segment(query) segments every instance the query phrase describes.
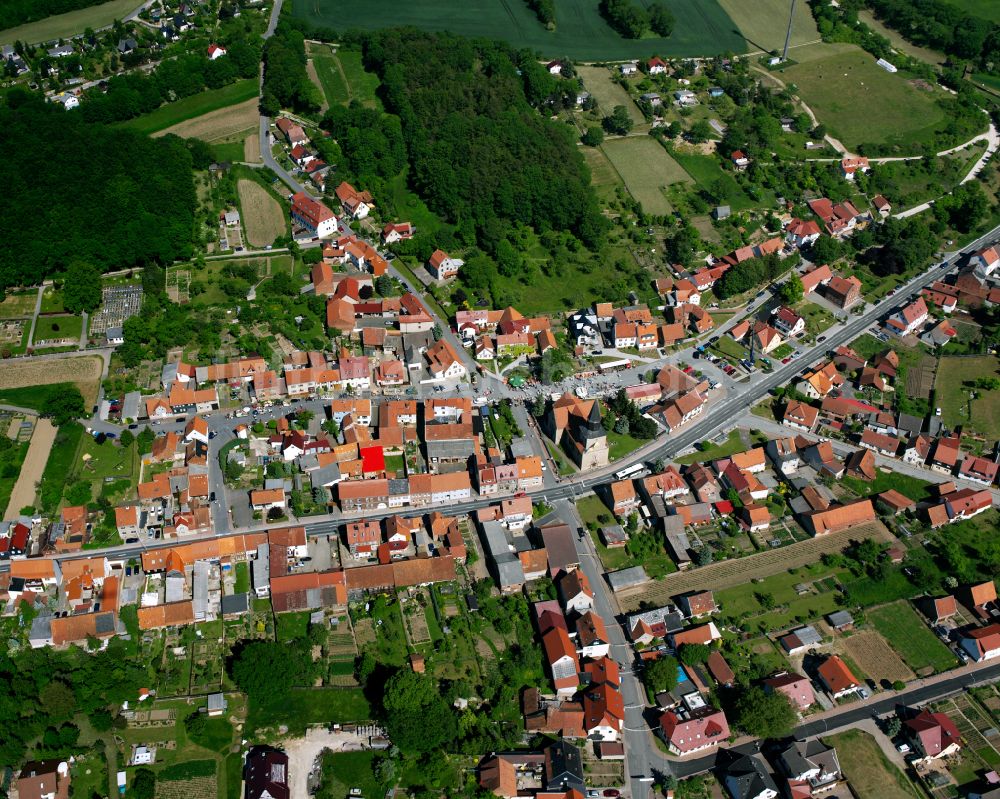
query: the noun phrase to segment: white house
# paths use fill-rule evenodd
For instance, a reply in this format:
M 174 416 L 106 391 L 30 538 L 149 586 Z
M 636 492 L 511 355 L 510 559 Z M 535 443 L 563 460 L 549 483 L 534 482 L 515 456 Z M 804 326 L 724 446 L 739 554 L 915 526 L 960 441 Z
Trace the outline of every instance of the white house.
M 625 76 L 637 74 L 638 70 L 637 63 L 631 62 L 620 65 L 619 70 L 621 75 Z
M 969 263 L 980 276 L 990 276 L 1000 265 L 1000 252 L 994 245 L 980 250 L 974 253 L 970 258 Z
M 207 49 L 207 53 L 210 60 L 214 61 L 223 56 L 228 55 L 226 49 L 219 45 L 212 42 Z

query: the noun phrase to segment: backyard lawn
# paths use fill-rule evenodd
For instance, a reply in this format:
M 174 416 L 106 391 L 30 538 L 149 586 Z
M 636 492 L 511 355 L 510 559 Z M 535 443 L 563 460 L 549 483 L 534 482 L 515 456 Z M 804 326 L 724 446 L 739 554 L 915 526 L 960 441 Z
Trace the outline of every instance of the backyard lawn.
M 912 476 L 896 472 L 879 469 L 876 480 L 869 482 L 849 477 L 842 478 L 841 483 L 856 494 L 863 497 L 871 496 L 892 489 L 915 501 L 921 501 L 929 498 L 929 489 L 931 483 Z
M 726 457 L 738 452 L 742 452 L 747 449 L 738 431 L 733 430 L 725 441 L 719 444 L 711 442 L 701 442 L 704 446 L 698 446 L 697 451 L 675 459 L 676 463 L 684 465 Z
M 940 360 L 935 386 L 936 405 L 942 408 L 942 417 L 945 424 L 952 428 L 959 426 L 966 428 L 970 427 L 991 438 L 1000 438 L 1000 391 L 982 391 L 971 388 L 967 383 L 981 377 L 993 377 L 1000 374 L 1000 357 L 985 355 L 976 357 L 945 357 Z M 974 398 L 970 397 L 971 392 L 979 395 Z
M 949 669 L 956 665 L 956 658 L 927 626 L 909 604 L 904 601 L 898 601 L 867 612 L 868 618 L 876 629 L 889 643 L 912 670 L 920 676 Z
M 920 799 L 922 795 L 908 778 L 889 762 L 872 736 L 856 729 L 824 738 L 825 743 L 836 748 L 846 777 L 849 781 L 854 795 L 861 799 Z

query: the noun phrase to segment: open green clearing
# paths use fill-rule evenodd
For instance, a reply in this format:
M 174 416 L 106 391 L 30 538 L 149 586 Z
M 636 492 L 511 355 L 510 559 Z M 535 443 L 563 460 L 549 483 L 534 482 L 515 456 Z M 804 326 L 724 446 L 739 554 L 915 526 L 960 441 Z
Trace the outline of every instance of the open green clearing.
M 621 177 L 630 193 L 642 206 L 646 213 L 657 215 L 667 215 L 672 209 L 663 191 L 666 187 L 678 182 L 692 182 L 690 177 L 680 165 L 650 136 L 609 140 L 603 146 L 604 152 Z
M 380 106 L 376 93 L 380 83 L 378 76 L 365 70 L 362 64 L 362 56 L 359 50 L 344 49 L 337 52 L 337 57 L 346 79 L 350 98 L 359 100 L 363 104 L 371 107 Z
M 347 104 L 350 99 L 350 94 L 343 75 L 340 69 L 337 57 L 329 46 L 310 44 L 307 51 L 309 56 L 312 60 L 322 89 L 328 104 Z
M 587 147 L 581 147 L 580 151 L 584 157 L 591 174 L 591 183 L 600 199 L 607 201 L 614 196 L 616 189 L 622 185 L 621 178 L 601 148 Z
M 40 342 L 51 340 L 68 339 L 79 341 L 83 328 L 83 317 L 70 315 L 58 315 L 56 316 L 39 316 L 36 322 L 34 337 L 33 341 L 36 345 Z
M 935 88 L 929 91 L 918 89 L 902 74 L 891 74 L 877 66 L 874 57 L 854 45 L 824 45 L 829 55 L 780 70 L 782 79 L 797 86 L 799 94 L 834 136 L 853 149 L 863 143 L 895 143 L 913 150 L 915 146 L 931 140 L 935 130 L 945 119 L 935 100 L 944 95 Z
M 974 356 L 970 357 L 945 357 L 940 360 L 935 385 L 936 406 L 941 407 L 943 422 L 950 427 L 962 426 L 964 430 L 970 427 L 991 438 L 1000 437 L 1000 391 L 976 390 L 965 384 L 969 381 L 1000 375 L 1000 359 L 995 356 Z M 969 394 L 976 394 L 977 398 L 971 398 Z
M 17 41 L 28 43 L 38 43 L 80 34 L 87 28 L 97 29 L 109 25 L 117 19 L 121 19 L 141 5 L 140 0 L 111 0 L 102 4 L 48 17 L 10 29 L 0 31 L 0 44 L 8 44 Z
M 686 465 L 698 462 L 707 461 L 730 456 L 735 453 L 744 451 L 749 448 L 743 441 L 738 431 L 733 430 L 726 440 L 718 444 L 711 442 L 700 442 L 706 446 L 697 446 L 695 452 L 674 459 L 677 464 Z
M 824 739 L 825 743 L 836 748 L 846 777 L 858 799 L 917 799 L 922 795 L 904 774 L 889 762 L 872 736 L 862 731 L 851 730 Z
M 555 0 L 556 31 L 548 32 L 523 2 L 496 2 L 492 0 L 468 0 L 460 4 L 447 0 L 416 0 L 403 4 L 388 0 L 373 0 L 367 3 L 352 3 L 345 0 L 303 0 L 295 4 L 292 14 L 314 24 L 342 30 L 411 26 L 427 30 L 448 30 L 458 35 L 504 39 L 515 46 L 537 50 L 547 57 L 565 57 L 581 60 L 618 60 L 655 54 L 692 56 L 745 51 L 746 44 L 732 19 L 715 0 L 668 0 L 667 4 L 676 18 L 676 26 L 670 39 L 652 37 L 627 41 L 614 32 L 598 13 L 598 0 Z M 638 0 L 640 5 L 649 5 L 645 0 Z M 786 16 L 780 22 L 784 31 Z
M 720 5 L 729 15 L 747 41 L 749 47 L 766 51 L 779 50 L 783 47 L 785 38 L 789 12 L 789 3 L 785 0 L 719 0 Z M 820 38 L 816 25 L 807 3 L 796 3 L 792 26 L 792 34 L 790 43 L 793 47 L 813 42 Z
M 208 90 L 164 105 L 150 113 L 122 123 L 122 127 L 126 127 L 148 135 L 209 112 L 244 102 L 256 96 L 259 90 L 257 81 L 253 79 L 244 79 L 216 90 Z
M 911 476 L 896 472 L 879 469 L 875 480 L 869 482 L 849 477 L 843 477 L 841 483 L 859 496 L 870 496 L 890 490 L 895 490 L 907 497 L 917 502 L 929 499 L 929 492 L 930 482 Z
M 838 592 L 833 588 L 846 571 L 837 567 L 831 568 L 818 562 L 811 565 L 779 572 L 756 583 L 747 583 L 717 591 L 717 599 L 724 614 L 734 618 L 744 613 L 748 613 L 768 629 L 779 629 L 793 623 L 799 617 L 814 619 L 838 609 Z M 774 608 L 768 612 L 760 600 L 769 596 L 774 600 Z M 803 584 L 810 586 L 810 590 L 800 595 L 795 587 Z
M 0 447 L 0 508 L 6 509 L 14 486 L 18 478 L 21 466 L 27 453 L 29 442 L 25 441 L 20 443 L 11 441 L 6 449 Z M 9 440 L 4 433 L 5 440 Z
M 956 665 L 956 658 L 940 640 L 934 635 L 909 604 L 903 601 L 900 601 L 868 611 L 867 616 L 877 630 L 915 673 L 922 676 L 930 671 L 937 672 L 944 671 Z
M 335 753 L 327 750 L 322 757 L 322 775 L 320 787 L 316 795 L 318 799 L 346 799 L 352 788 L 360 788 L 363 796 L 381 796 L 385 788 L 375 779 L 373 766 L 379 754 L 373 751 L 343 752 Z
M 701 189 L 712 192 L 719 181 L 725 186 L 726 192 L 725 203 L 731 206 L 734 211 L 744 210 L 757 205 L 743 190 L 730 173 L 724 171 L 719 164 L 717 158 L 696 152 L 674 148 L 671 154 L 674 159 L 698 185 Z

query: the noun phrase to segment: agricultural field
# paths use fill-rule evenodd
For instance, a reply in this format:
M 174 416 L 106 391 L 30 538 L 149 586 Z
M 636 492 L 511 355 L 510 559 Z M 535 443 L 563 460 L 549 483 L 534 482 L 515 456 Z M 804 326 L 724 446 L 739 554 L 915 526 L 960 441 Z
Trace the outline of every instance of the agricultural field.
M 671 597 L 688 591 L 710 589 L 718 591 L 759 579 L 763 580 L 785 570 L 801 567 L 817 561 L 823 553 L 840 551 L 852 539 L 868 537 L 883 541 L 889 539 L 889 533 L 881 522 L 863 526 L 738 558 L 668 575 L 663 579 L 637 588 L 624 590 L 618 594 L 619 603 L 625 611 L 634 611 L 644 601 L 663 604 Z
M 778 71 L 785 84 L 795 83 L 799 95 L 834 136 L 853 150 L 863 143 L 885 144 L 892 143 L 911 150 L 928 141 L 944 117 L 935 100 L 944 96 L 943 91 L 925 84 L 920 88 L 901 74 L 891 74 L 876 65 L 874 57 L 853 45 L 815 45 L 815 50 L 826 54 L 808 62 L 796 64 Z M 871 108 L 879 108 L 879 114 L 871 114 Z
M 853 794 L 860 799 L 919 799 L 922 795 L 904 774 L 889 762 L 872 736 L 859 730 L 852 730 L 825 738 L 824 742 L 836 748 L 845 776 L 850 783 Z
M 913 679 L 915 675 L 883 637 L 874 631 L 864 631 L 851 634 L 843 639 L 840 644 L 845 653 L 858 667 L 863 674 L 883 684 L 900 680 L 906 682 Z
M 83 356 L 10 363 L 5 363 L 0 372 L 0 391 L 68 382 L 76 384 L 83 395 L 86 407 L 92 406 L 96 400 L 98 387 L 103 369 L 103 360 L 98 356 Z M 8 395 L 7 401 L 13 404 L 19 403 Z
M 102 4 L 48 17 L 10 29 L 0 31 L 0 45 L 21 41 L 27 43 L 38 43 L 80 34 L 87 28 L 97 29 L 109 25 L 116 19 L 121 19 L 141 5 L 140 0 L 111 0 Z
M 623 185 L 620 177 L 601 148 L 587 147 L 581 147 L 580 151 L 591 173 L 591 184 L 594 188 L 597 195 L 600 199 L 606 201 L 613 197 L 616 189 Z
M 56 437 L 56 429 L 49 420 L 40 418 L 36 423 L 26 454 L 22 443 L 9 450 L 14 454 L 7 462 L 13 464 L 19 468 L 16 479 L 8 488 L 7 480 L 4 481 L 4 491 L 9 493 L 0 500 L 0 508 L 4 508 L 3 520 L 15 519 L 19 514 L 21 508 L 34 504 L 36 492 L 36 484 L 40 481 L 52 447 Z
M 1000 358 L 986 355 L 967 357 L 945 357 L 940 360 L 935 385 L 935 402 L 942 410 L 942 418 L 945 424 L 951 428 L 958 426 L 965 428 L 971 427 L 983 435 L 993 438 L 1000 437 L 1000 391 L 977 391 L 968 384 L 978 378 L 1000 375 Z M 972 393 L 979 395 L 975 398 L 969 397 Z
M 209 143 L 214 143 L 235 138 L 257 128 L 259 119 L 258 101 L 255 97 L 235 105 L 217 109 L 157 131 L 154 137 L 172 134 L 185 138 L 197 138 Z
M 720 4 L 736 25 L 751 49 L 767 51 L 780 50 L 784 45 L 789 12 L 789 3 L 785 0 L 755 0 L 751 3 L 741 0 L 719 0 Z M 790 45 L 794 47 L 816 42 L 820 37 L 810 10 L 808 4 L 798 3 L 795 8 Z M 795 57 L 793 52 L 790 57 Z
M 593 66 L 577 66 L 577 73 L 582 80 L 585 88 L 593 97 L 601 114 L 608 114 L 618 105 L 624 106 L 628 112 L 630 118 L 635 125 L 644 125 L 646 121 L 638 107 L 624 88 L 612 80 L 612 73 L 607 67 Z
M 258 248 L 272 245 L 277 237 L 284 235 L 286 228 L 284 211 L 279 203 L 262 187 L 252 180 L 241 178 L 238 182 L 238 190 L 240 201 L 242 221 L 247 233 L 247 239 L 250 245 Z
M 602 149 L 634 198 L 642 205 L 645 212 L 658 216 L 668 214 L 672 209 L 664 192 L 667 187 L 677 182 L 688 183 L 692 182 L 690 177 L 680 165 L 650 136 L 609 140 L 603 144 Z
M 148 135 L 163 131 L 220 109 L 230 110 L 231 106 L 245 105 L 248 101 L 257 97 L 259 89 L 257 80 L 245 79 L 215 90 L 207 90 L 162 106 L 150 113 L 122 123 L 122 127 L 129 128 Z
M 936 637 L 909 604 L 900 601 L 867 612 L 867 617 L 874 627 L 890 644 L 912 670 L 921 676 L 936 672 L 944 671 L 956 665 L 956 658 L 946 646 Z
M 391 26 L 412 26 L 427 30 L 448 30 L 461 36 L 502 38 L 515 46 L 537 50 L 545 57 L 566 57 L 578 60 L 621 60 L 654 54 L 685 56 L 711 55 L 728 51 L 739 53 L 746 51 L 746 44 L 733 21 L 716 0 L 674 0 L 669 5 L 676 19 L 676 27 L 670 39 L 651 37 L 635 41 L 623 39 L 599 16 L 597 0 L 555 0 L 556 31 L 547 31 L 523 2 L 498 3 L 491 0 L 472 0 L 458 4 L 445 0 L 416 0 L 401 6 L 391 0 L 375 0 L 361 5 L 341 0 L 306 0 L 295 5 L 293 14 L 313 24 L 340 29 L 378 29 Z

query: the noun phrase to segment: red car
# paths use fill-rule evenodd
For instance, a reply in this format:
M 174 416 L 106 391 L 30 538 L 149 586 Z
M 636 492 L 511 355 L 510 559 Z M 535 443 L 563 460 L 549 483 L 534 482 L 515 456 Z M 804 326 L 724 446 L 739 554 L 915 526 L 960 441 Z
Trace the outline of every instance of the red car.
M 603 796 L 608 797 L 620 797 L 620 791 L 616 789 L 605 789 L 603 792 Z
M 683 372 L 687 374 L 691 374 L 694 370 L 692 366 L 688 365 L 688 366 L 684 367 Z
M 782 364 L 787 364 L 791 361 L 791 357 L 787 357 L 781 360 Z

